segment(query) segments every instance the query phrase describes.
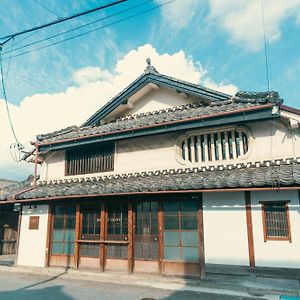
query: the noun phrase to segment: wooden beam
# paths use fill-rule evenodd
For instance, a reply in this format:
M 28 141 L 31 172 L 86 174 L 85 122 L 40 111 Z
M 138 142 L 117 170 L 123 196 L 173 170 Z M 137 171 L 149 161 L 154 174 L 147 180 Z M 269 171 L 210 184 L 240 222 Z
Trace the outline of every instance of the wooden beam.
M 158 205 L 158 268 L 159 274 L 162 274 L 163 270 L 163 230 L 163 213 L 162 200 L 159 200 Z
M 100 224 L 100 240 L 105 240 L 105 222 L 106 216 L 105 205 L 105 201 L 102 201 L 101 204 Z M 105 268 L 105 244 L 101 243 L 100 246 L 99 251 L 101 252 L 99 253 L 100 259 L 100 272 L 104 272 Z
M 128 269 L 128 274 L 132 274 L 133 272 L 134 261 L 133 244 L 133 205 L 132 200 L 129 200 L 128 205 Z
M 48 212 L 47 229 L 46 247 L 45 263 L 45 267 L 49 267 L 51 247 L 52 235 L 52 223 L 53 209 L 53 205 L 51 204 L 49 204 Z
M 76 204 L 76 215 L 75 232 L 75 239 L 74 256 L 74 268 L 77 269 L 78 269 L 79 265 L 79 245 L 78 241 L 80 238 L 80 231 L 81 223 L 80 221 L 81 217 L 80 210 L 80 204 Z
M 199 192 L 198 197 L 199 197 L 198 206 L 197 219 L 198 217 L 198 227 L 199 247 L 199 270 L 200 278 L 203 279 L 205 278 L 205 259 L 204 240 L 204 235 L 203 216 L 203 194 Z
M 18 221 L 17 237 L 16 246 L 16 253 L 14 261 L 14 266 L 17 266 L 18 262 L 19 248 L 20 233 L 22 220 L 22 214 L 23 206 L 24 205 L 20 204 L 20 209 Z
M 245 191 L 245 201 L 246 215 L 247 229 L 248 243 L 249 263 L 250 266 L 253 267 L 255 266 L 255 262 L 254 243 L 253 232 L 252 219 L 251 200 L 251 196 L 250 191 Z

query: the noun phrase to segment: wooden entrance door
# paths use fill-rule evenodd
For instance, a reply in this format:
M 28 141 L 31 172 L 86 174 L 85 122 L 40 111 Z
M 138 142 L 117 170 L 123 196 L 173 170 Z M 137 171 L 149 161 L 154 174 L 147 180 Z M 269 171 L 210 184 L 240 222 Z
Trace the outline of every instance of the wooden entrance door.
M 137 202 L 135 206 L 135 269 L 136 272 L 143 272 L 158 273 L 158 202 L 154 201 L 146 201 L 144 202 Z
M 79 248 L 79 267 L 88 268 L 94 268 L 98 269 L 100 266 L 100 259 L 99 261 L 100 253 L 100 243 L 101 221 L 101 209 L 100 205 L 81 205 L 81 218 L 79 234 L 79 241 L 80 239 Z
M 8 255 L 15 254 L 16 252 L 17 231 L 18 227 L 18 219 L 19 213 L 14 211 L 12 207 L 8 207 L 8 209 L 2 211 L 0 217 L 0 255 Z
M 118 202 L 108 202 L 106 206 L 106 214 L 105 251 L 106 255 L 105 270 L 123 271 L 127 271 L 128 261 L 128 247 L 129 243 L 128 238 L 128 204 L 125 202 L 122 203 Z

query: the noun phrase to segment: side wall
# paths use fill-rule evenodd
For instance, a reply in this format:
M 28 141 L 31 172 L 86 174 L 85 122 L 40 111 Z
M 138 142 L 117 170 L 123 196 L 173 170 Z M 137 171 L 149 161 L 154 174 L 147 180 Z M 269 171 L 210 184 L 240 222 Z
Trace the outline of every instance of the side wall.
M 203 193 L 203 215 L 205 259 L 206 263 L 218 264 L 241 265 L 249 265 L 248 245 L 246 219 L 245 201 L 243 192 L 227 193 Z
M 45 267 L 46 236 L 47 237 L 48 210 L 49 209 L 48 205 L 39 205 L 35 208 L 29 209 L 28 205 L 23 206 L 21 223 L 18 255 L 18 259 L 17 264 L 23 266 L 41 267 Z M 29 229 L 29 222 L 30 216 L 39 216 L 39 225 L 38 229 Z
M 254 249 L 256 266 L 275 267 L 300 268 L 300 211 L 298 191 L 281 191 L 277 192 L 273 191 L 267 192 L 258 191 L 254 192 L 251 192 L 252 215 L 253 225 Z M 262 211 L 260 201 L 279 201 L 282 200 L 289 200 L 289 212 L 291 235 L 292 242 L 286 241 L 268 241 L 264 242 L 264 237 L 262 215 Z

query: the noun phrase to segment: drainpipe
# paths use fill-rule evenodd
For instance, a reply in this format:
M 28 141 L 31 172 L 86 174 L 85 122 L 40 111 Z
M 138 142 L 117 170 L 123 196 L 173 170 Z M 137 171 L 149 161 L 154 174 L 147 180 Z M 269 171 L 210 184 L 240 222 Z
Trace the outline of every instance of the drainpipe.
M 15 201 L 16 201 L 16 196 L 23 193 L 30 191 L 36 188 L 37 178 L 37 172 L 38 156 L 38 146 L 39 145 L 35 144 L 35 148 L 36 148 L 35 152 L 36 152 L 35 158 L 34 169 L 34 174 L 33 185 L 29 188 L 23 190 L 15 193 L 14 195 L 13 193 L 12 200 Z

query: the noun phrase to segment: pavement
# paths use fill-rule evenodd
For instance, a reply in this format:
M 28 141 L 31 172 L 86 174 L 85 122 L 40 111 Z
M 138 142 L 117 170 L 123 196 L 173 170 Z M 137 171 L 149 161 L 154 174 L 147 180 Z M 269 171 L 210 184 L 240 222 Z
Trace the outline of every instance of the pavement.
M 253 286 L 249 288 L 248 286 L 226 285 L 218 280 L 206 280 L 202 281 L 172 277 L 142 275 L 136 274 L 130 275 L 110 272 L 100 273 L 92 271 L 88 271 L 58 268 L 44 268 L 12 267 L 0 266 L 0 299 L 8 300 L 13 299 L 73 300 L 82 299 L 106 299 L 159 300 L 177 300 L 181 299 L 192 300 L 201 299 L 216 300 L 220 299 L 225 300 L 241 300 L 260 299 L 264 300 L 291 299 L 300 299 L 289 292 L 282 293 L 275 289 L 271 290 L 261 286 L 257 287 Z

